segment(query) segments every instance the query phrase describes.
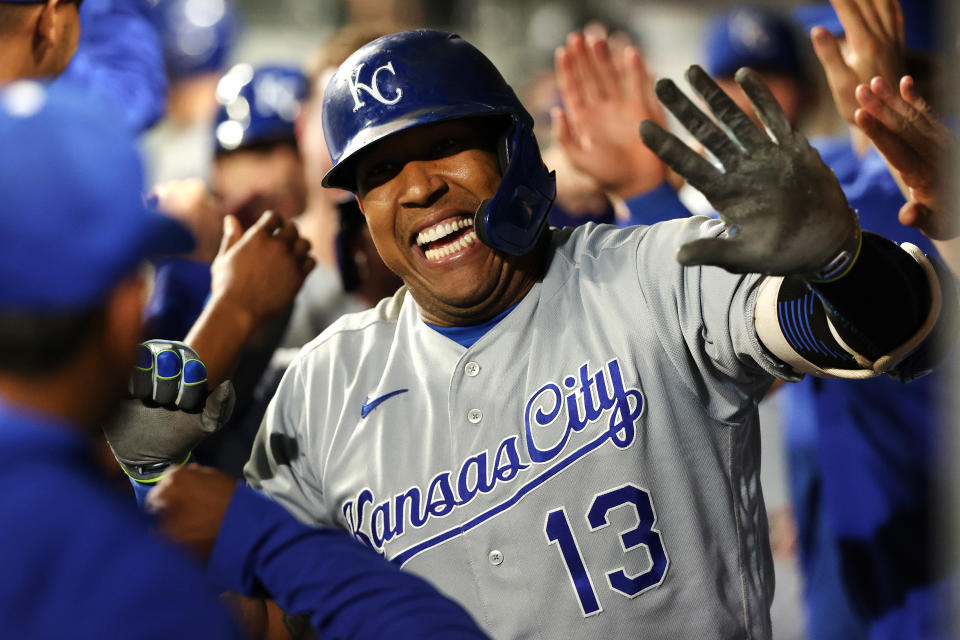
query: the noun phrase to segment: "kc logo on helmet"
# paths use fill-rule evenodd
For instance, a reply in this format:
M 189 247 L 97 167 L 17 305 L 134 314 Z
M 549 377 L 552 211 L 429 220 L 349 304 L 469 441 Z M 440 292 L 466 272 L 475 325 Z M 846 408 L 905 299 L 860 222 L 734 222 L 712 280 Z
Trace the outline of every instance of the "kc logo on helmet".
M 378 75 L 385 70 L 396 77 L 396 73 L 391 62 L 388 63 L 376 69 L 372 74 L 370 78 L 370 84 L 363 84 L 360 80 L 360 74 L 365 63 L 362 63 L 355 68 L 349 81 L 350 87 L 355 103 L 354 111 L 358 110 L 366 104 L 361 97 L 361 90 L 367 93 L 380 103 L 388 105 L 396 104 L 401 98 L 403 94 L 402 89 L 397 88 L 395 96 L 389 99 L 381 93 L 378 83 Z

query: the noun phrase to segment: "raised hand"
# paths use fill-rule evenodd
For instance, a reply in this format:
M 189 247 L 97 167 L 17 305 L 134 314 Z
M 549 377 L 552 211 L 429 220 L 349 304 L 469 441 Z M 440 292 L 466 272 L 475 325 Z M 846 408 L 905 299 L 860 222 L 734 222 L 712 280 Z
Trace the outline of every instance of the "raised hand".
M 654 122 L 645 121 L 640 129 L 644 142 L 670 167 L 706 196 L 730 228 L 730 237 L 701 239 L 681 246 L 677 259 L 684 265 L 712 264 L 736 273 L 754 272 L 775 275 L 797 275 L 817 281 L 840 275 L 856 254 L 860 240 L 860 227 L 834 175 L 803 136 L 793 131 L 786 117 L 769 90 L 752 70 L 742 68 L 735 77 L 773 139 L 756 126 L 699 66 L 691 66 L 686 78 L 726 130 L 722 129 L 692 103 L 669 79 L 657 82 L 656 95 L 672 114 L 720 161 L 721 170 Z
M 300 238 L 293 223 L 267 212 L 247 232 L 242 232 L 238 220 L 228 215 L 224 220 L 224 232 L 219 252 L 211 267 L 211 297 L 184 340 L 204 356 L 211 385 L 229 377 L 249 339 L 261 328 L 267 319 L 290 308 L 306 276 L 316 263 L 309 256 L 309 242 Z
M 856 87 L 879 75 L 892 84 L 903 73 L 904 23 L 902 11 L 897 0 L 830 0 L 844 28 L 845 40 L 843 44 L 824 27 L 815 27 L 811 32 L 811 38 L 815 52 L 823 67 L 836 105 L 843 118 L 851 125 L 855 125 L 855 112 L 859 106 L 855 96 Z
M 856 124 L 870 139 L 906 188 L 907 203 L 900 209 L 899 218 L 903 225 L 915 227 L 933 240 L 950 240 L 960 235 L 956 221 L 950 219 L 947 204 L 942 201 L 940 191 L 950 151 L 956 144 L 956 139 L 950 129 L 940 121 L 926 102 L 916 93 L 912 77 L 904 76 L 900 81 L 899 96 L 886 80 L 879 76 L 857 87 L 856 97 L 860 106 L 855 115 Z
M 310 243 L 300 237 L 294 224 L 268 211 L 251 227 L 241 235 L 240 225 L 234 217 L 228 215 L 224 220 L 224 233 L 219 252 L 212 266 L 211 299 L 226 299 L 240 312 L 249 315 L 256 324 L 283 311 L 291 305 L 306 276 L 316 263 L 309 256 Z
M 604 192 L 626 198 L 652 190 L 666 180 L 667 168 L 640 140 L 637 132 L 640 123 L 647 118 L 664 125 L 664 115 L 653 93 L 653 83 L 639 50 L 633 46 L 626 46 L 616 56 L 612 53 L 608 37 L 591 34 L 588 38 L 578 32 L 568 35 L 566 46 L 558 47 L 555 56 L 555 68 L 565 108 L 554 108 L 551 113 L 555 138 L 565 151 L 571 165 L 581 172 L 593 178 Z

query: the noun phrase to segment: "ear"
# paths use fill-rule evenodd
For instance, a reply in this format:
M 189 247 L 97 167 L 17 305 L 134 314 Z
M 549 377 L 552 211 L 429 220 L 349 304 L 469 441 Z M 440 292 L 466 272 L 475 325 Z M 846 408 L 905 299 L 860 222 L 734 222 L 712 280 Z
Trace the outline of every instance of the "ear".
M 366 215 L 364 209 L 363 203 L 359 196 L 355 196 L 355 198 L 358 204 L 358 206 L 360 210 L 364 215 L 365 216 Z
M 57 6 L 60 0 L 46 0 L 37 16 L 34 31 L 34 57 L 38 62 L 43 59 L 46 54 L 51 48 L 56 39 L 57 27 Z

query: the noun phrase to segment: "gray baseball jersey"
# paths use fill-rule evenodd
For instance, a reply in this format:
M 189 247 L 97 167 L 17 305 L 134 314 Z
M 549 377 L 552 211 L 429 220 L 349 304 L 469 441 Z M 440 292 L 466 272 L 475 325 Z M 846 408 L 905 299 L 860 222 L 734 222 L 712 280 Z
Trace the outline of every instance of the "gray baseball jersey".
M 554 254 L 547 273 L 506 317 L 468 349 L 426 326 L 405 289 L 369 312 L 344 317 L 299 353 L 272 402 L 247 469 L 249 479 L 306 522 L 342 527 L 392 561 L 423 576 L 466 607 L 482 627 L 495 638 L 768 638 L 773 579 L 764 507 L 760 491 L 757 403 L 775 376 L 790 377 L 789 371 L 761 348 L 751 320 L 760 276 L 737 276 L 715 268 L 682 268 L 674 257 L 681 242 L 722 232 L 720 221 L 694 218 L 626 229 L 594 225 L 553 233 Z

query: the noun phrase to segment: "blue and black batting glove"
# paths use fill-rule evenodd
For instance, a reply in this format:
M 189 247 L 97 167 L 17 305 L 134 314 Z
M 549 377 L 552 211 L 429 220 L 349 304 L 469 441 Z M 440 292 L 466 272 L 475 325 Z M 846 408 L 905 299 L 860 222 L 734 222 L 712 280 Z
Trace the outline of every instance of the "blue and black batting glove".
M 156 482 L 171 466 L 185 463 L 191 452 L 203 439 L 222 428 L 231 415 L 235 401 L 234 389 L 228 381 L 209 391 L 205 366 L 195 351 L 183 342 L 151 340 L 138 345 L 136 366 L 128 384 L 129 399 L 123 403 L 114 418 L 104 426 L 104 432 L 116 458 L 128 476 L 139 482 Z

